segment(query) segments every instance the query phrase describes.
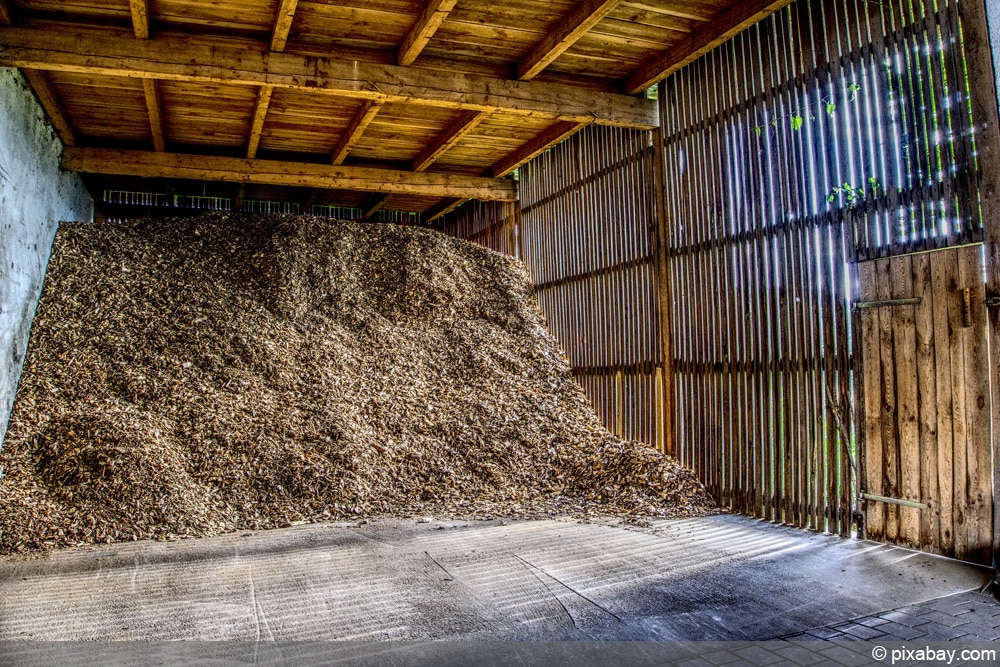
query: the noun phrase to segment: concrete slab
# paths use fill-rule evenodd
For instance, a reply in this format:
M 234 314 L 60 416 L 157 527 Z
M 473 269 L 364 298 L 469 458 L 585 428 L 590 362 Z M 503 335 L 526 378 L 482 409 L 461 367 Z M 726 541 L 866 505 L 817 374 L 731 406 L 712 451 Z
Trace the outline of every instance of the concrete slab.
M 32 561 L 0 561 L 0 640 L 238 640 L 245 641 L 458 639 L 463 640 L 759 640 L 783 636 L 983 587 L 990 580 L 989 570 L 898 548 L 814 534 L 734 516 L 721 515 L 697 519 L 655 522 L 649 530 L 563 519 L 510 523 L 378 521 L 365 525 L 325 524 L 170 543 L 142 543 L 73 549 Z

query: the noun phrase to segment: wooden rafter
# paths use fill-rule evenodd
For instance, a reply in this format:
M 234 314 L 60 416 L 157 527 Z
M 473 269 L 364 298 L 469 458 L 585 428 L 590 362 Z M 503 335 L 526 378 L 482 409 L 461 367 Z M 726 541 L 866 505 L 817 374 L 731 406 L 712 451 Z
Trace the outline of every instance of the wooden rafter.
M 280 161 L 90 148 L 66 148 L 63 155 L 62 166 L 71 171 L 110 175 L 185 179 L 361 191 L 434 197 L 457 197 L 489 200 L 514 201 L 518 198 L 516 184 L 509 180 L 459 175 L 360 167 L 351 167 Z
M 692 34 L 686 39 L 663 54 L 642 65 L 625 80 L 624 88 L 626 93 L 632 95 L 641 93 L 662 79 L 717 47 L 741 32 L 789 4 L 791 0 L 758 0 L 737 4 L 707 28 Z
M 539 134 L 525 145 L 504 157 L 493 166 L 492 171 L 493 178 L 500 178 L 510 173 L 518 167 L 532 159 L 546 150 L 568 138 L 589 124 L 585 122 L 581 123 L 569 121 L 561 121 Z
M 273 90 L 272 86 L 264 85 L 259 90 L 253 116 L 251 130 L 248 142 L 247 153 L 247 158 L 255 158 L 263 131 L 264 123 L 271 98 Z
M 452 211 L 468 200 L 459 198 L 457 199 L 449 198 L 441 201 L 423 214 L 423 222 L 426 224 L 434 221 Z
M 147 0 L 129 0 L 131 12 L 133 28 L 136 37 L 142 39 L 147 39 L 150 35 L 149 16 Z
M 242 209 L 243 204 L 245 200 L 246 192 L 246 184 L 244 183 L 239 186 L 233 205 L 233 210 L 238 211 Z
M 161 152 L 165 151 L 165 136 L 161 110 L 162 108 L 156 81 L 152 79 L 144 79 L 143 82 L 144 93 L 155 151 Z
M 298 0 L 281 0 L 275 20 L 270 43 L 270 50 L 276 52 L 283 51 L 286 45 L 294 17 L 297 8 Z
M 14 17 L 11 8 L 6 0 L 0 0 L 0 25 L 11 26 L 14 22 Z
M 368 127 L 381 109 L 382 103 L 375 101 L 369 100 L 364 102 L 353 118 L 350 124 L 346 129 L 332 155 L 331 161 L 333 165 L 341 165 L 354 146 L 362 137 Z
M 75 146 L 75 136 L 69 121 L 64 112 L 57 96 L 51 86 L 45 72 L 24 68 L 23 73 L 35 92 L 51 123 L 65 146 Z
M 530 80 L 536 76 L 591 29 L 601 20 L 621 5 L 624 0 L 587 0 L 578 7 L 553 31 L 532 50 L 518 65 L 517 71 L 519 80 Z
M 404 40 L 397 52 L 397 63 L 402 66 L 407 66 L 413 63 L 457 3 L 457 0 L 430 0 L 428 5 Z
M 439 135 L 427 147 L 412 163 L 412 170 L 418 172 L 423 171 L 472 131 L 489 115 L 484 112 L 465 111 Z
M 652 129 L 659 123 L 655 101 L 585 89 L 565 84 L 513 81 L 494 77 L 285 53 L 265 52 L 230 42 L 206 43 L 161 36 L 146 40 L 114 39 L 93 30 L 62 30 L 9 27 L 0 29 L 0 66 L 30 67 L 37 69 L 180 81 L 277 87 L 363 99 L 423 104 L 440 108 L 506 112 L 520 115 L 563 120 L 588 121 L 638 129 Z
M 368 220 L 378 211 L 382 209 L 387 202 L 391 195 L 382 193 L 371 196 L 361 206 L 363 219 Z

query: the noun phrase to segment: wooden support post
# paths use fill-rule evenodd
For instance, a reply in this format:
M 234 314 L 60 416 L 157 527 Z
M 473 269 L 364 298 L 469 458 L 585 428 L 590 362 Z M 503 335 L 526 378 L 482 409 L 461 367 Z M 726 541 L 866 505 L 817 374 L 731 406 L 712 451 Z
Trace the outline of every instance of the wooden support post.
M 652 183 L 653 199 L 651 204 L 655 209 L 654 218 L 656 222 L 655 245 L 655 265 L 657 280 L 657 302 L 661 335 L 662 357 L 662 373 L 660 374 L 662 397 L 660 402 L 663 438 L 662 445 L 664 453 L 676 456 L 674 443 L 673 356 L 671 293 L 672 288 L 671 284 L 668 253 L 669 247 L 669 221 L 666 210 L 666 183 L 664 145 L 664 137 L 661 128 L 653 131 L 653 148 Z M 666 96 L 661 85 L 660 98 Z
M 986 268 L 986 296 L 988 304 L 1000 299 L 1000 123 L 993 54 L 990 43 L 985 0 L 966 0 L 958 5 L 962 13 L 968 71 L 972 97 L 979 165 L 981 169 L 980 189 L 983 215 Z M 1000 344 L 1000 306 L 988 307 L 988 334 L 991 353 L 990 366 L 992 391 L 991 406 L 993 473 L 993 540 L 994 568 L 1000 565 L 1000 440 Z

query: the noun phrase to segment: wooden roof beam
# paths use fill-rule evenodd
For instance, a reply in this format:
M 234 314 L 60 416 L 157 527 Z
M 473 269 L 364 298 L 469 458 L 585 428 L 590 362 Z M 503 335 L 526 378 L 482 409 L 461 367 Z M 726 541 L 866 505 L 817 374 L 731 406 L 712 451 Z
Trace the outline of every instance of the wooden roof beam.
M 294 17 L 297 8 L 298 0 L 281 0 L 276 16 L 270 43 L 270 50 L 276 52 L 283 51 L 286 45 Z
M 337 189 L 434 197 L 458 197 L 488 200 L 513 201 L 517 199 L 517 185 L 509 180 L 450 174 L 444 174 L 363 167 L 348 167 L 308 163 L 151 152 L 88 148 L 66 148 L 63 155 L 62 166 L 71 171 L 99 174 L 159 178 L 184 179 L 329 189 Z
M 382 193 L 374 195 L 361 204 L 362 215 L 362 219 L 367 220 L 371 219 L 377 211 L 381 210 L 387 202 L 391 195 Z
M 445 153 L 473 130 L 489 115 L 485 112 L 465 111 L 428 145 L 425 149 L 413 162 L 412 169 L 417 172 L 424 171 Z
M 397 52 L 397 63 L 401 66 L 408 66 L 414 62 L 457 3 L 457 0 L 431 0 L 400 46 Z
M 658 125 L 658 114 L 655 101 L 586 89 L 564 84 L 514 81 L 487 76 L 264 51 L 229 42 L 192 43 L 180 38 L 158 36 L 148 40 L 116 39 L 104 32 L 84 29 L 63 30 L 10 27 L 0 28 L 0 66 L 30 67 L 37 69 L 179 81 L 247 85 L 281 88 L 379 101 L 423 104 L 440 108 L 510 113 L 523 116 L 596 123 L 649 130 Z
M 251 159 L 255 158 L 263 131 L 264 123 L 271 98 L 273 90 L 272 86 L 265 85 L 260 87 L 254 111 L 246 156 Z
M 63 110 L 57 96 L 51 86 L 48 77 L 45 72 L 29 69 L 23 69 L 23 74 L 33 88 L 53 127 L 65 146 L 74 146 L 76 142 L 74 133 L 68 119 Z
M 333 152 L 331 160 L 334 166 L 342 164 L 352 149 L 361 138 L 382 107 L 382 102 L 367 99 L 356 113 Z
M 504 157 L 493 166 L 491 172 L 494 178 L 500 178 L 507 175 L 518 167 L 571 136 L 591 123 L 584 122 L 561 121 L 542 132 L 523 146 Z
M 459 206 L 469 200 L 460 198 L 446 198 L 423 213 L 422 219 L 425 224 L 433 222 L 459 207 Z
M 536 76 L 590 30 L 600 21 L 622 4 L 623 0 L 587 0 L 578 7 L 554 30 L 542 41 L 518 64 L 517 75 L 519 80 L 530 80 Z
M 755 0 L 735 4 L 728 11 L 706 28 L 690 34 L 689 37 L 666 52 L 642 65 L 625 80 L 624 89 L 627 94 L 634 95 L 642 93 L 651 86 L 732 38 L 736 35 L 789 4 L 792 0 Z
M 0 25 L 10 26 L 14 24 L 14 17 L 12 9 L 6 0 L 0 0 Z
M 148 9 L 147 0 L 129 0 L 133 27 L 136 38 L 147 39 L 150 35 L 149 14 Z
M 162 108 L 159 95 L 156 81 L 152 79 L 143 79 L 143 83 L 144 93 L 155 151 L 161 152 L 165 152 L 165 135 L 161 112 Z

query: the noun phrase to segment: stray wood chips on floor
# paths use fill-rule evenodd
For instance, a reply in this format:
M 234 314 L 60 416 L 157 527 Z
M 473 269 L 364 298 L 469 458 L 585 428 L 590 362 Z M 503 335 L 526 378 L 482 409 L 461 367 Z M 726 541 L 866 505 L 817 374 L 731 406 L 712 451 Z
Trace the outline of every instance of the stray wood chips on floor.
M 427 515 L 473 518 L 608 514 L 626 517 L 699 515 L 711 510 L 711 500 L 690 471 L 644 444 L 615 437 L 602 426 L 541 317 L 523 264 L 492 251 L 424 229 L 286 216 L 210 214 L 199 217 L 111 224 L 64 223 L 58 231 L 0 464 L 0 554 L 86 543 L 199 536 L 345 517 Z

